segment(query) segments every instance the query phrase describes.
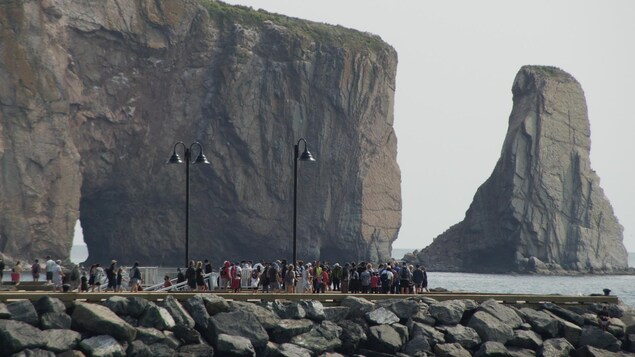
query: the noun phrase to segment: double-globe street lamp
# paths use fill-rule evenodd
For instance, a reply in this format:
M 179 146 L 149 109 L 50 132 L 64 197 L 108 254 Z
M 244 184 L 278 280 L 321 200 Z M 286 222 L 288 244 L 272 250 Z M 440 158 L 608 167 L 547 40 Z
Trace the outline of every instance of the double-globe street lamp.
M 297 242 L 297 181 L 298 165 L 298 161 L 307 161 L 312 162 L 316 161 L 311 154 L 308 149 L 308 144 L 304 138 L 300 138 L 294 146 L 294 190 L 293 213 L 293 250 L 292 263 L 295 269 L 297 262 L 296 254 Z M 299 146 L 301 142 L 304 142 L 304 150 L 300 156 L 299 154 Z
M 190 163 L 197 164 L 209 164 L 209 163 L 203 152 L 203 147 L 199 142 L 195 142 L 190 145 L 189 148 L 181 141 L 175 143 L 173 149 L 173 153 L 166 163 L 169 164 L 180 164 L 183 162 L 178 154 L 176 150 L 179 145 L 183 147 L 184 152 L 186 179 L 186 196 L 185 203 L 186 207 L 185 212 L 185 267 L 188 267 L 189 255 L 189 200 L 190 196 L 189 191 L 189 173 Z M 194 147 L 198 147 L 198 154 L 193 162 L 192 160 L 192 155 Z

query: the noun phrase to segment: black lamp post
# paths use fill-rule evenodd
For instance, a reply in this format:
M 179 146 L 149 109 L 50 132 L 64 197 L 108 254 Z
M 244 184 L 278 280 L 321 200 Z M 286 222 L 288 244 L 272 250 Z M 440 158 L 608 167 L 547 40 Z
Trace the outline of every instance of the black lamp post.
M 190 198 L 189 189 L 189 173 L 190 163 L 199 164 L 210 164 L 203 153 L 203 146 L 198 142 L 192 143 L 189 148 L 181 141 L 174 144 L 173 153 L 166 163 L 171 164 L 180 164 L 183 162 L 177 153 L 176 150 L 179 145 L 183 147 L 186 166 L 185 173 L 186 171 L 186 194 L 185 225 L 185 267 L 188 267 L 189 251 L 189 196 Z M 192 163 L 192 154 L 194 146 L 197 146 L 199 150 L 196 158 Z
M 292 263 L 295 268 L 297 262 L 296 258 L 297 236 L 297 183 L 298 161 L 316 161 L 311 154 L 308 149 L 308 144 L 304 138 L 300 138 L 294 146 L 294 191 L 293 214 L 293 261 Z M 299 148 L 300 142 L 304 142 L 304 149 L 303 153 L 299 156 Z

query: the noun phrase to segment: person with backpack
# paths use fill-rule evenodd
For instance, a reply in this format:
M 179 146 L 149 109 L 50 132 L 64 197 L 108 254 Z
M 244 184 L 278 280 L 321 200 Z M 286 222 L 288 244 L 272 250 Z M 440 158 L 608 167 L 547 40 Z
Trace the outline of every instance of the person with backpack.
M 144 289 L 141 288 L 141 273 L 139 267 L 139 263 L 137 262 L 136 261 L 130 271 L 129 276 L 130 276 L 131 292 L 137 292 Z
M 196 281 L 196 273 L 195 264 L 194 260 L 191 260 L 187 269 L 185 275 L 187 282 L 188 289 L 192 291 L 196 290 L 197 286 Z
M 31 267 L 32 278 L 35 282 L 39 281 L 39 279 L 41 268 L 40 264 L 38 259 L 35 259 L 35 260 Z
M 399 272 L 400 282 L 400 290 L 401 294 L 408 294 L 410 291 L 410 282 L 412 279 L 412 274 L 406 262 L 403 262 L 401 268 Z
M 412 277 L 412 282 L 414 283 L 415 293 L 417 294 L 422 292 L 423 278 L 423 272 L 419 264 L 417 264 L 413 272 Z
M 382 288 L 382 293 L 387 295 L 390 291 L 393 278 L 392 268 L 389 266 L 381 272 L 380 277 L 381 284 Z

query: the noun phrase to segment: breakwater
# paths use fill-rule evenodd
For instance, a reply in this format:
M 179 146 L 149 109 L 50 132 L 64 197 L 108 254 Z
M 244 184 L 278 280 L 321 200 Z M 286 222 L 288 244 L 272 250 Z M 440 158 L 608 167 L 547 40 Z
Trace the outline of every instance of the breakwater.
M 214 294 L 196 294 L 184 299 L 175 293 L 155 302 L 136 296 L 110 296 L 102 302 L 74 301 L 68 304 L 53 296 L 42 296 L 32 302 L 27 299 L 0 303 L 0 355 L 82 356 L 318 356 L 326 353 L 330 356 L 364 355 L 369 356 L 421 356 L 433 354 L 437 356 L 487 356 L 498 355 L 531 356 L 535 355 L 566 356 L 573 354 L 584 356 L 623 351 L 635 352 L 635 311 L 625 305 L 592 303 L 576 305 L 560 305 L 549 303 L 526 305 L 502 304 L 493 299 L 480 302 L 466 298 L 439 301 L 430 296 L 397 296 L 388 299 L 371 301 L 359 296 L 344 296 L 333 306 L 328 306 L 317 300 L 280 300 L 251 302 L 226 299 Z M 605 305 L 611 322 L 606 330 L 599 327 L 597 316 Z

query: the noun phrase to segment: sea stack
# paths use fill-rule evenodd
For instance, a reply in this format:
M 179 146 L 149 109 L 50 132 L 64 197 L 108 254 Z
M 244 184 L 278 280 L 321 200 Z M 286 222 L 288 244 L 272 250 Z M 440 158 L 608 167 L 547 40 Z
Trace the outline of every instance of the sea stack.
M 477 191 L 463 221 L 451 227 L 417 255 L 418 260 L 432 270 L 490 273 L 523 272 L 550 273 L 578 272 L 613 273 L 627 270 L 627 253 L 623 243 L 623 228 L 619 223 L 608 200 L 599 184 L 599 178 L 590 165 L 590 127 L 583 90 L 574 77 L 558 68 L 543 66 L 525 66 L 518 72 L 513 85 L 513 107 L 501 155 L 491 175 Z

